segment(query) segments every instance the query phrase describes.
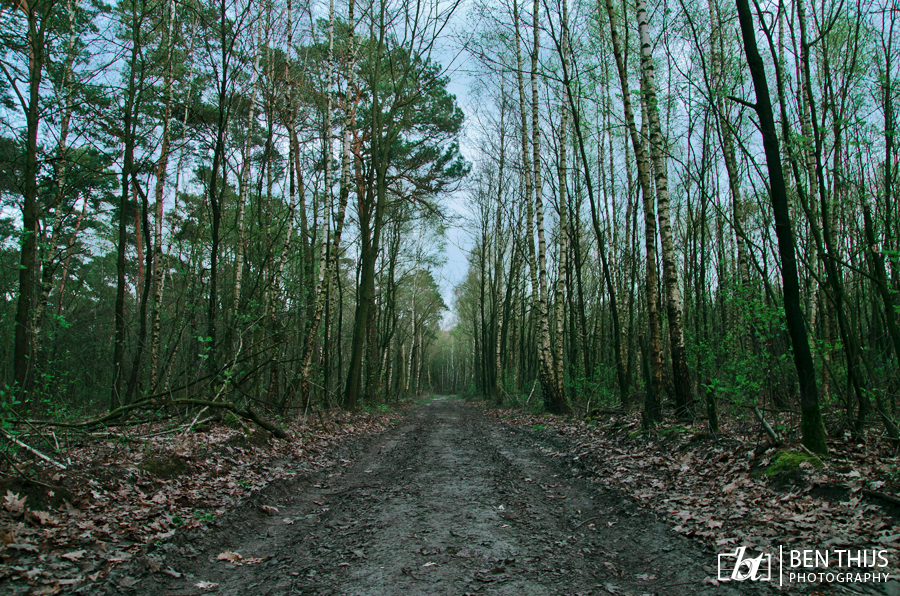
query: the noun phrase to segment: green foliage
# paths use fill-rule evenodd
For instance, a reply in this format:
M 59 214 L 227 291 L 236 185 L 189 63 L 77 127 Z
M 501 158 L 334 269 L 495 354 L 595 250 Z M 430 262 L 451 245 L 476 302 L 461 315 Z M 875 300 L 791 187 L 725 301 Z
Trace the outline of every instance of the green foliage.
M 211 511 L 198 510 L 194 512 L 194 518 L 200 521 L 208 522 L 214 520 L 217 516 L 215 512 Z
M 242 428 L 244 425 L 241 419 L 232 412 L 228 411 L 225 415 L 223 421 L 225 425 L 231 428 L 235 429 Z
M 392 410 L 388 404 L 381 403 L 383 404 L 372 405 L 366 404 L 362 406 L 363 411 L 367 413 L 382 413 L 382 414 L 390 412 Z M 430 400 L 422 400 L 421 403 L 425 403 Z
M 773 478 L 783 475 L 795 473 L 800 469 L 800 465 L 804 462 L 808 462 L 815 468 L 821 468 L 824 464 L 818 457 L 805 453 L 793 451 L 780 450 L 772 457 L 770 465 L 760 468 L 752 473 L 756 476 L 766 475 L 766 477 Z

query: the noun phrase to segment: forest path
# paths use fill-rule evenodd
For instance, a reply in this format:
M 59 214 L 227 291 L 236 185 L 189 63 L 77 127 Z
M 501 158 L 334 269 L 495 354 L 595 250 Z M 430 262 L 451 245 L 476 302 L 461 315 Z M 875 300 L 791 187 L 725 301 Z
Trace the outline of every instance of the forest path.
M 715 575 L 715 555 L 704 552 L 699 544 L 670 532 L 665 525 L 614 492 L 605 492 L 579 476 L 580 470 L 564 467 L 565 459 L 542 456 L 538 431 L 515 429 L 490 420 L 475 409 L 453 399 L 436 399 L 410 412 L 398 427 L 371 441 L 353 461 L 259 497 L 258 501 L 223 517 L 218 527 L 168 551 L 163 566 L 184 574 L 176 579 L 160 573 L 145 576 L 135 587 L 138 594 L 220 594 L 248 596 L 305 594 L 354 595 L 507 594 L 512 595 L 575 594 L 659 595 L 768 593 L 762 586 L 703 584 L 704 577 Z M 227 550 L 264 561 L 239 566 L 215 558 Z M 202 581 L 220 584 L 216 589 L 202 590 L 195 586 Z M 276 506 L 279 511 L 270 516 L 261 512 L 262 506 Z

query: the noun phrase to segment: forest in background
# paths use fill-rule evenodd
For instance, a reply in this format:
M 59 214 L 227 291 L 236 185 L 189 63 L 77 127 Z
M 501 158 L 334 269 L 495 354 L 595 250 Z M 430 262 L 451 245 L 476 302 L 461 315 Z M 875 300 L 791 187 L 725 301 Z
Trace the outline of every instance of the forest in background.
M 469 39 L 479 77 L 473 135 L 481 156 L 473 170 L 469 202 L 474 242 L 466 278 L 455 290 L 456 329 L 444 334 L 435 359 L 437 386 L 446 391 L 470 390 L 493 398 L 562 413 L 641 407 L 646 427 L 668 417 L 705 416 L 715 432 L 720 411 L 769 427 L 769 435 L 801 436 L 806 448 L 825 452 L 827 433 L 861 439 L 872 426 L 896 441 L 900 368 L 898 233 L 896 119 L 897 31 L 900 6 L 895 2 L 820 1 L 738 2 L 534 0 L 526 3 L 484 2 L 475 7 L 482 26 Z
M 896 3 L 797 0 L 774 3 L 605 2 L 358 2 L 129 0 L 112 5 L 83 0 L 22 0 L 0 9 L 0 63 L 7 84 L 0 93 L 0 216 L 0 354 L 4 426 L 109 411 L 111 417 L 172 407 L 225 409 L 278 430 L 263 419 L 334 407 L 374 407 L 426 391 L 469 393 L 559 413 L 640 407 L 647 427 L 669 417 L 705 416 L 715 431 L 720 413 L 770 421 L 778 433 L 801 433 L 807 449 L 825 451 L 827 432 L 862 437 L 870 427 L 898 440 L 900 247 L 895 196 Z M 439 329 L 444 306 L 436 280 L 453 191 L 467 196 L 467 227 L 473 242 L 467 275 L 455 289 L 453 328 Z M 476 160 L 471 168 L 459 153 L 464 115 L 447 89 L 451 76 L 437 61 L 458 18 L 453 43 L 468 51 L 474 99 L 467 132 Z
M 436 335 L 444 306 L 434 274 L 442 256 L 445 197 L 470 170 L 458 149 L 464 115 L 447 89 L 449 78 L 431 54 L 456 5 L 387 2 L 328 4 L 299 1 L 223 1 L 128 0 L 111 4 L 90 0 L 33 0 L 1 5 L 0 28 L 2 143 L 2 226 L 0 230 L 0 370 L 4 423 L 110 413 L 108 419 L 170 407 L 227 409 L 276 429 L 255 413 L 286 417 L 325 407 L 359 408 L 419 393 L 428 381 L 424 356 Z

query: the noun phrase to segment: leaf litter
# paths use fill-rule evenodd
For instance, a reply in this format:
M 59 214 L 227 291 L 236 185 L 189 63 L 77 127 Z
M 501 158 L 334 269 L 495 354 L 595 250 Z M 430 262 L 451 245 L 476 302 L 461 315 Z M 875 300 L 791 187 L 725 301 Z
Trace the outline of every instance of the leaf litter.
M 779 545 L 786 550 L 821 549 L 885 550 L 890 565 L 878 570 L 896 579 L 900 562 L 900 533 L 896 531 L 900 508 L 873 495 L 876 490 L 889 498 L 900 499 L 900 459 L 887 441 L 871 435 L 866 445 L 850 439 L 849 435 L 829 441 L 829 453 L 816 465 L 803 460 L 791 474 L 765 474 L 778 452 L 774 449 L 755 457 L 759 439 L 754 429 L 735 422 L 723 424 L 718 440 L 708 435 L 705 423 L 699 421 L 685 432 L 634 435 L 641 430 L 639 414 L 611 416 L 602 421 L 589 422 L 544 414 L 530 414 L 476 404 L 491 417 L 539 436 L 556 435 L 566 446 L 536 444 L 544 456 L 567 459 L 605 489 L 627 494 L 640 508 L 652 510 L 667 521 L 672 531 L 702 542 L 710 551 L 720 553 L 741 545 L 778 556 Z
M 244 500 L 251 499 L 273 481 L 289 479 L 310 469 L 342 464 L 327 457 L 328 450 L 352 437 L 379 433 L 395 425 L 389 414 L 324 413 L 322 426 L 316 429 L 296 423 L 288 429 L 292 439 L 279 442 L 262 429 L 251 433 L 221 425 L 188 434 L 170 432 L 165 423 L 149 423 L 131 427 L 127 435 L 110 433 L 72 434 L 65 454 L 70 464 L 66 471 L 43 467 L 41 460 L 19 462 L 19 469 L 29 468 L 39 479 L 40 499 L 51 503 L 61 487 L 70 498 L 55 507 L 33 503 L 20 491 L 6 489 L 0 509 L 0 592 L 12 594 L 54 594 L 104 579 L 119 564 L 143 553 L 148 545 L 165 541 L 186 528 L 204 531 L 209 523 Z M 23 483 L 0 468 L 0 487 Z M 179 571 L 148 562 L 148 570 L 178 577 Z M 236 553 L 238 560 L 231 563 L 246 565 L 264 562 L 262 558 L 242 558 Z M 219 584 L 202 581 L 194 585 L 201 590 L 215 590 Z M 270 505 L 258 505 L 267 515 L 277 515 L 278 509 Z M 127 589 L 137 581 L 126 576 L 119 584 Z

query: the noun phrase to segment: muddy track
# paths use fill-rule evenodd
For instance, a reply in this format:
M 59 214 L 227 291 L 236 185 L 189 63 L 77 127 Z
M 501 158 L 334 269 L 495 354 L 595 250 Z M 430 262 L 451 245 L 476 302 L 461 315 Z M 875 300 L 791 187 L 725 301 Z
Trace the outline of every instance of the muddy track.
M 498 594 L 520 595 L 573 594 L 659 595 L 769 593 L 763 586 L 733 585 L 716 587 L 702 582 L 715 572 L 715 554 L 703 552 L 698 544 L 668 531 L 667 526 L 614 492 L 605 492 L 579 476 L 583 471 L 564 467 L 569 459 L 545 457 L 533 431 L 514 429 L 487 419 L 475 409 L 453 399 L 438 399 L 412 411 L 395 429 L 369 442 L 350 463 L 293 483 L 272 487 L 255 501 L 222 518 L 217 528 L 164 546 L 150 556 L 151 564 L 183 575 L 177 578 L 158 572 L 126 581 L 137 594 L 317 595 Z M 238 566 L 215 558 L 226 549 L 258 562 Z M 113 575 L 105 588 L 111 593 L 122 589 L 122 573 Z M 200 581 L 218 583 L 218 588 L 204 591 L 194 586 Z M 266 516 L 262 506 L 275 506 L 279 512 Z

